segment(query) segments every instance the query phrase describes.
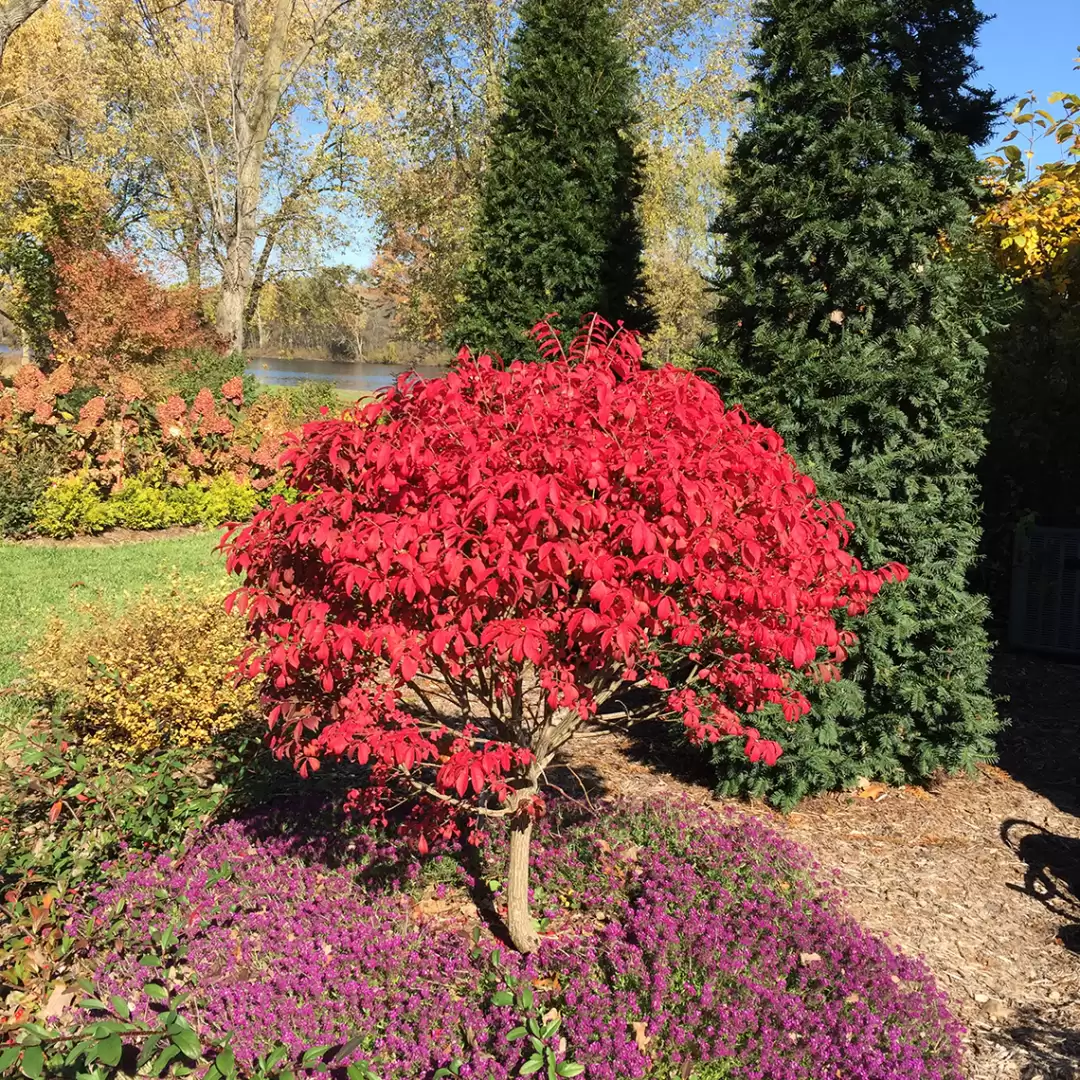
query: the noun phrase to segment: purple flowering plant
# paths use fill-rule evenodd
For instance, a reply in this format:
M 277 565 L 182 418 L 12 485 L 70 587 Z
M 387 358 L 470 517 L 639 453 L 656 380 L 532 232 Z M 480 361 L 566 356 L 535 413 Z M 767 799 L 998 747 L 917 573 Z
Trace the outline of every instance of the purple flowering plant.
M 855 924 L 807 854 L 754 819 L 679 802 L 672 805 L 615 803 L 596 814 L 562 802 L 539 824 L 532 900 L 544 917 L 541 949 L 521 956 L 498 937 L 498 824 L 482 834 L 469 859 L 453 859 L 447 849 L 420 859 L 403 842 L 364 831 L 353 836 L 345 853 L 328 842 L 299 838 L 266 817 L 215 825 L 181 855 L 130 855 L 124 873 L 98 888 L 92 913 L 73 920 L 71 933 L 96 945 L 90 955 L 96 984 L 130 1004 L 133 1020 L 151 1022 L 163 1007 L 158 986 L 188 1001 L 185 1014 L 203 1042 L 229 1046 L 242 1075 L 275 1045 L 283 1045 L 299 1064 L 312 1046 L 347 1045 L 337 1064 L 359 1063 L 377 1080 L 501 1080 L 540 1068 L 605 1080 L 960 1080 L 960 1030 L 923 962 L 905 957 Z

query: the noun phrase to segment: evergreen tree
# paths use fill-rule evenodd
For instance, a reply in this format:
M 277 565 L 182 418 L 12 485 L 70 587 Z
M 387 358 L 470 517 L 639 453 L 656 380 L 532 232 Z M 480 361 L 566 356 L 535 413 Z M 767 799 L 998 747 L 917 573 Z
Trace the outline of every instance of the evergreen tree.
M 534 355 L 524 332 L 547 313 L 559 313 L 555 324 L 565 331 L 575 329 L 582 316 L 595 311 L 610 321 L 622 320 L 633 329 L 648 332 L 653 321 L 644 298 L 642 271 L 643 242 L 637 208 L 641 189 L 640 162 L 635 146 L 637 75 L 620 32 L 620 23 L 605 0 L 523 0 L 505 83 L 505 109 L 495 127 L 474 241 L 474 259 L 463 279 L 464 302 L 459 311 L 454 342 L 505 356 Z
M 789 801 L 809 791 L 850 784 L 861 775 L 895 782 L 923 780 L 936 771 L 968 768 L 992 755 L 998 722 L 988 687 L 987 604 L 967 583 L 980 540 L 976 470 L 985 442 L 984 334 L 992 271 L 968 240 L 980 166 L 972 148 L 988 139 L 997 106 L 991 92 L 972 89 L 974 43 L 984 17 L 965 0 L 761 0 L 752 63 L 749 125 L 733 150 L 723 206 L 714 227 L 719 236 L 717 335 L 710 362 L 718 369 L 725 397 L 779 431 L 827 498 L 840 500 L 855 526 L 855 549 L 867 566 L 902 560 L 912 572 L 905 586 L 893 586 L 864 621 L 843 682 L 813 687 L 814 713 L 793 728 L 763 716 L 759 726 L 789 748 L 776 772 L 747 771 L 723 747 L 717 752 L 723 786 Z

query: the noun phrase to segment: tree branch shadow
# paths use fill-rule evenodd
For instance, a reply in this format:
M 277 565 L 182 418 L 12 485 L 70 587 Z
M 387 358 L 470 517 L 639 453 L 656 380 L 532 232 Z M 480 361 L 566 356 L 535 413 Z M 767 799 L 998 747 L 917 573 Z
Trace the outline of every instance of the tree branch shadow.
M 1024 882 L 1022 886 L 1011 884 L 1007 887 L 1034 898 L 1056 917 L 1065 920 L 1057 935 L 1067 949 L 1080 954 L 1080 839 L 1056 834 L 1033 822 L 1020 819 L 1009 819 L 1002 823 L 1000 834 L 1003 841 L 1025 866 Z
M 1020 1046 L 1027 1052 L 1031 1070 L 1023 1073 L 1024 1077 L 1041 1077 L 1045 1080 L 1076 1080 L 1080 1075 L 1080 1032 L 1046 1020 L 1040 1017 L 1035 1009 L 1030 1007 L 1020 1011 L 1012 1025 L 998 1033 L 994 1038 L 1010 1046 Z

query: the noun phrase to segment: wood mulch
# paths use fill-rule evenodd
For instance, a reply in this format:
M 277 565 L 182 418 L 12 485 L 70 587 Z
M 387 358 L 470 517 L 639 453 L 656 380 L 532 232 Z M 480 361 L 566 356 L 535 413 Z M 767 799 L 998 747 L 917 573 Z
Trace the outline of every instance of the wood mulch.
M 1002 711 L 1014 721 L 1002 740 L 1000 766 L 984 766 L 973 779 L 944 779 L 927 789 L 868 787 L 857 793 L 813 798 L 783 816 L 758 803 L 745 808 L 809 849 L 822 868 L 835 869 L 852 915 L 908 953 L 924 955 L 967 1029 L 967 1080 L 1080 1080 L 1080 704 L 1080 666 L 1006 655 L 998 663 L 997 690 L 1012 697 Z M 622 734 L 605 732 L 576 739 L 567 763 L 589 795 L 687 795 L 699 801 L 723 804 L 709 793 L 708 773 L 689 774 L 648 730 Z

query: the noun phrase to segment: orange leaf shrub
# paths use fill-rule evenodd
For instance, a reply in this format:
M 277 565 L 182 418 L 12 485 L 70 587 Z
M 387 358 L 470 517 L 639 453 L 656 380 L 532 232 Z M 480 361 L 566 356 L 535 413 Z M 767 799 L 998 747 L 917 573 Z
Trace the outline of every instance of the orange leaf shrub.
M 198 292 L 192 289 L 164 289 L 141 270 L 134 256 L 57 244 L 52 252 L 58 282 L 56 296 L 60 327 L 49 335 L 57 357 L 72 364 L 81 378 L 92 381 L 126 370 L 133 364 L 158 361 L 170 352 L 206 348 L 223 351 L 223 343 L 198 313 Z

